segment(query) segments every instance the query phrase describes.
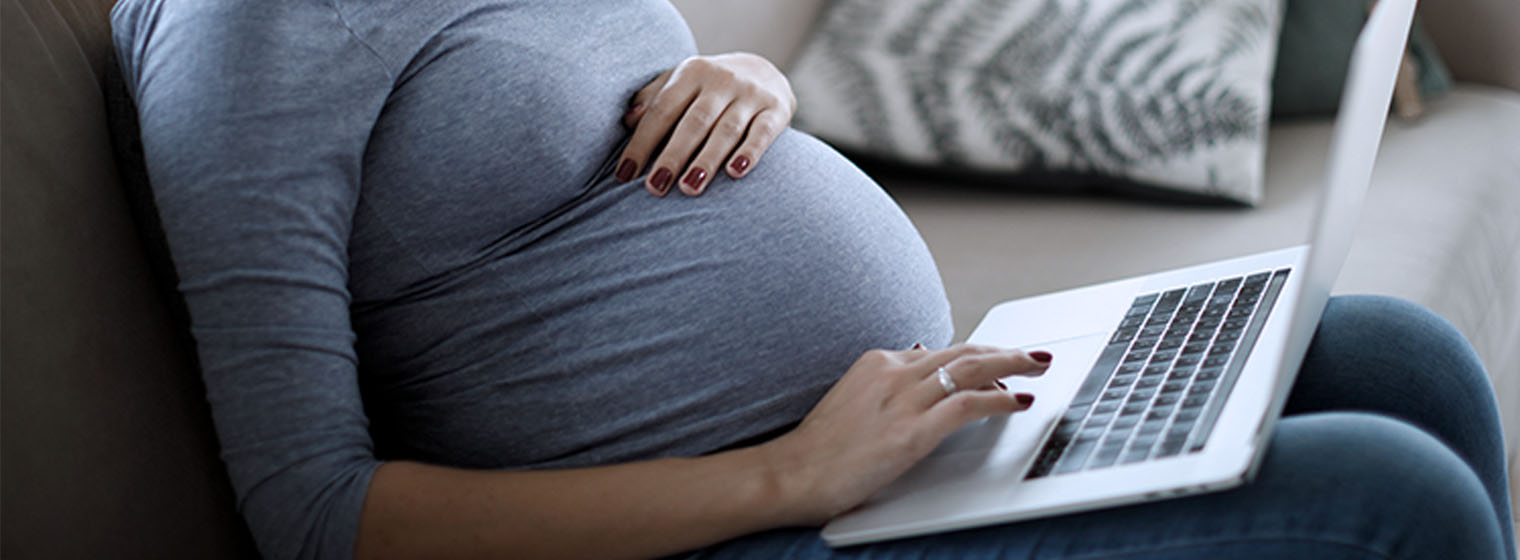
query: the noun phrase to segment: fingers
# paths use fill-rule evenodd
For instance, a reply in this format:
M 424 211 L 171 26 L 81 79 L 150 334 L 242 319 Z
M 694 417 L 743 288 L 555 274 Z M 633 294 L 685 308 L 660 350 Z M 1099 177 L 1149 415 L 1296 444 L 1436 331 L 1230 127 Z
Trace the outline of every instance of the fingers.
M 685 172 L 680 187 L 683 193 L 692 196 L 700 195 L 719 169 L 723 168 L 725 161 L 739 144 L 756 110 L 750 103 L 735 102 L 729 105 L 712 126 L 710 132 L 697 155 L 692 159 Z M 666 153 L 671 152 L 671 148 L 667 146 Z M 675 158 L 680 154 L 668 154 Z M 664 159 L 667 154 L 662 154 L 660 160 Z
M 624 150 L 617 172 L 617 178 L 621 181 L 627 181 L 640 175 L 645 168 L 643 164 L 650 156 L 658 145 L 685 114 L 698 93 L 696 86 L 678 81 L 659 91 L 643 108 L 633 134 Z M 664 174 L 659 173 L 658 167 L 645 180 L 646 187 L 652 194 L 663 196 L 674 182 L 674 171 L 667 167 Z
M 757 114 L 750 120 L 744 141 L 732 154 L 725 168 L 728 175 L 734 179 L 742 178 L 751 170 L 768 148 L 786 128 L 789 116 L 777 109 L 765 109 Z
M 673 180 L 679 180 L 681 191 L 690 196 L 694 196 L 700 193 L 710 177 L 711 163 L 706 169 L 695 164 L 688 166 L 687 162 L 705 142 L 710 142 L 709 135 L 715 133 L 714 128 L 730 106 L 733 98 L 711 92 L 705 92 L 690 104 L 686 112 L 676 125 L 664 147 L 649 166 L 650 174 L 647 186 L 661 194 L 669 189 L 671 183 L 655 179 L 668 175 Z M 732 127 L 732 118 L 727 123 Z
M 909 393 L 914 402 L 924 408 L 929 408 L 944 400 L 957 396 L 961 393 L 999 385 L 998 379 L 1012 375 L 1034 376 L 1042 374 L 1049 365 L 1048 358 L 1042 361 L 1021 350 L 1014 349 L 1010 350 L 974 345 L 958 345 L 942 351 L 927 354 L 917 361 L 915 371 L 922 372 L 923 378 Z M 950 394 L 939 378 L 940 367 L 944 369 L 956 389 L 955 394 Z
M 1002 391 L 963 391 L 939 401 L 925 413 L 924 422 L 920 427 L 928 432 L 934 441 L 939 441 L 954 431 L 970 422 L 980 419 L 1002 414 L 1010 414 L 1028 409 L 1034 402 L 1033 396 L 1026 394 L 1013 395 Z
M 634 130 L 615 170 L 616 179 L 625 182 L 644 174 L 646 190 L 662 197 L 674 186 L 690 197 L 702 194 L 721 168 L 732 178 L 744 177 L 786 128 L 796 103 L 784 76 L 766 60 L 753 55 L 737 53 L 710 57 L 693 57 L 655 79 L 635 94 L 622 122 Z

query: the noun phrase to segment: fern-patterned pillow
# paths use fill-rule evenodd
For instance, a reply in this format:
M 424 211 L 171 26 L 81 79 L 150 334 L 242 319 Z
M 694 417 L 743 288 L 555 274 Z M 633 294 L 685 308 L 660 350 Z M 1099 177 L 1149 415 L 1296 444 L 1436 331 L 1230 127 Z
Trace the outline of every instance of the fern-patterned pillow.
M 1270 84 L 1282 11 L 1282 0 L 837 0 L 827 9 L 789 76 L 799 101 L 796 124 L 851 152 L 921 165 L 1030 176 L 1078 174 L 1252 204 L 1261 198 Z

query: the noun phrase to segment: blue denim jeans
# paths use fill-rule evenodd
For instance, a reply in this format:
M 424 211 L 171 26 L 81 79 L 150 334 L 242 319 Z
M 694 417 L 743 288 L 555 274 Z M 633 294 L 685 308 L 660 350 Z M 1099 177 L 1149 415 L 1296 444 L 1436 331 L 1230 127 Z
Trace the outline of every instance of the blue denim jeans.
M 1252 483 L 1227 491 L 1152 503 L 840 549 L 829 549 L 815 529 L 781 529 L 746 536 L 699 551 L 692 558 L 853 558 L 894 559 L 921 558 L 1125 558 L 1293 559 L 1330 558 L 1488 559 L 1516 557 L 1497 404 L 1483 366 L 1462 336 L 1441 317 L 1410 303 L 1382 297 L 1352 296 L 1331 299 L 1258 476 Z

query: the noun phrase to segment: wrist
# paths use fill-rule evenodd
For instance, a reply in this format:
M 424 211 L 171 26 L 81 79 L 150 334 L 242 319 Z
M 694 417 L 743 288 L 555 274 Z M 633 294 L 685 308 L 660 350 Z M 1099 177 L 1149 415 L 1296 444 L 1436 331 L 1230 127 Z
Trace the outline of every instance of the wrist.
M 796 436 L 788 434 L 744 451 L 754 452 L 766 493 L 773 501 L 778 526 L 815 526 L 823 524 L 833 517 L 835 509 L 831 507 L 823 488 L 815 482 L 815 477 L 810 463 L 803 459 L 804 454 L 798 452 L 792 447 Z

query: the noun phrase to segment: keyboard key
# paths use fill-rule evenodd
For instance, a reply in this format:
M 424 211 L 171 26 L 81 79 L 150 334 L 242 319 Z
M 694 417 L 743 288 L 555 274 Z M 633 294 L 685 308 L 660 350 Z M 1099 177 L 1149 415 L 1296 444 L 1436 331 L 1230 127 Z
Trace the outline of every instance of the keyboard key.
M 1052 431 L 1051 440 L 1067 441 L 1075 437 L 1082 425 L 1077 422 L 1060 422 L 1056 429 Z
M 1147 414 L 1154 414 L 1158 417 L 1164 419 L 1173 417 L 1173 413 L 1176 409 L 1176 405 L 1174 402 L 1169 404 L 1158 404 L 1154 405 L 1150 413 Z
M 1087 416 L 1089 408 L 1087 405 L 1071 406 L 1063 415 L 1059 421 L 1062 423 L 1078 423 L 1083 421 Z
M 1095 441 L 1100 438 L 1106 431 L 1108 427 L 1101 425 L 1089 425 L 1084 426 L 1082 430 L 1078 432 L 1074 440 L 1077 443 L 1089 441 Z
M 1131 416 L 1121 416 L 1115 419 L 1114 424 L 1109 428 L 1114 431 L 1128 431 L 1138 424 L 1140 418 L 1139 413 Z
M 1184 422 L 1179 419 L 1167 432 L 1167 439 L 1180 438 L 1185 442 L 1187 438 L 1191 433 L 1194 424 L 1192 421 Z
M 1031 479 L 1043 477 L 1049 474 L 1056 460 L 1059 456 L 1059 451 L 1046 445 L 1039 454 L 1026 475 L 1025 479 Z
M 1119 464 L 1129 464 L 1143 461 L 1149 456 L 1150 446 L 1148 445 L 1144 447 L 1131 447 L 1124 452 L 1118 460 Z
M 1155 454 L 1155 458 L 1169 457 L 1178 455 L 1186 442 L 1186 435 L 1176 438 L 1168 437 L 1162 441 Z
M 1119 444 L 1110 446 L 1106 443 L 1098 448 L 1095 454 L 1088 463 L 1087 468 L 1092 469 L 1107 467 L 1114 464 L 1123 449 L 1123 444 L 1121 441 Z
M 1097 440 L 1075 443 L 1066 451 L 1065 455 L 1060 462 L 1056 464 L 1054 471 L 1058 474 L 1076 471 L 1081 469 L 1084 465 L 1086 459 L 1097 445 Z

